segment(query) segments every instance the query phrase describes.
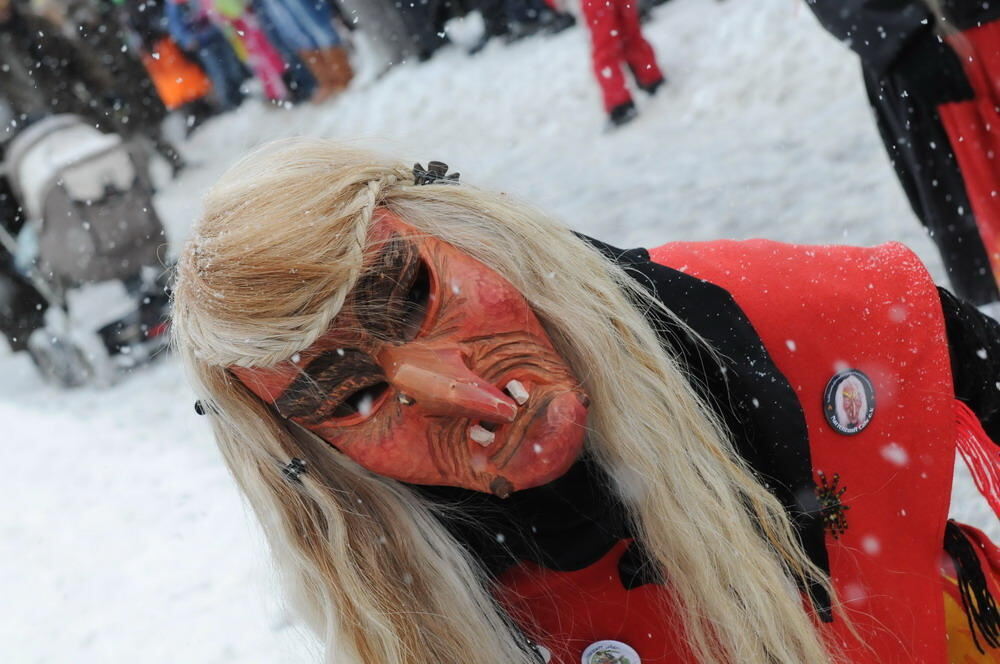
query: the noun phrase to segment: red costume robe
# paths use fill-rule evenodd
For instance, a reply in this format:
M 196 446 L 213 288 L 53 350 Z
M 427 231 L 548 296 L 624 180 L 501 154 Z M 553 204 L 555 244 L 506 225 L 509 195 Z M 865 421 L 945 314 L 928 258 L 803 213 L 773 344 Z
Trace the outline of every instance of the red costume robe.
M 1000 557 L 997 547 L 975 529 L 947 524 L 956 442 L 973 462 L 977 484 L 997 508 L 998 448 L 986 439 L 973 415 L 955 399 L 941 304 L 936 287 L 917 258 L 902 245 L 890 244 L 870 249 L 845 247 L 802 247 L 764 241 L 672 243 L 650 251 L 651 260 L 725 288 L 737 302 L 795 392 L 805 416 L 814 480 L 828 527 L 825 542 L 831 581 L 862 640 L 858 641 L 840 618 L 816 624 L 834 636 L 847 660 L 855 664 L 1000 662 L 995 633 Z M 675 626 L 680 623 L 671 608 L 669 584 L 647 583 L 627 590 L 619 576 L 619 562 L 629 545 L 623 540 L 593 565 L 574 571 L 554 571 L 526 561 L 501 575 L 497 596 L 531 638 L 552 653 L 551 662 L 576 664 L 589 644 L 610 638 L 636 649 L 643 664 L 693 663 Z M 846 436 L 829 421 L 826 410 L 834 406 L 827 390 L 832 378 L 848 370 L 857 370 L 870 380 L 870 418 L 860 431 Z M 964 552 L 958 561 L 945 553 L 946 534 Z M 958 581 L 979 571 L 978 595 Z

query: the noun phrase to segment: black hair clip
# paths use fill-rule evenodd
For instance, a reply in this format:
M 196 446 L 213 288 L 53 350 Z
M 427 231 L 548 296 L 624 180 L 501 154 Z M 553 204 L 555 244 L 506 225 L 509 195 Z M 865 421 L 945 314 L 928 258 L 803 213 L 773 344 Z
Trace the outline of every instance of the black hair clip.
M 419 163 L 414 164 L 413 171 L 414 181 L 416 185 L 438 184 L 459 184 L 460 173 L 447 174 L 448 167 L 445 163 L 438 161 L 430 161 L 426 169 Z
M 288 464 L 282 468 L 282 472 L 287 480 L 293 482 L 301 483 L 300 476 L 307 471 L 306 461 L 299 458 L 292 458 Z
M 211 414 L 218 414 L 218 409 L 214 406 L 201 400 L 196 400 L 194 404 L 194 409 L 197 414 L 201 416 Z

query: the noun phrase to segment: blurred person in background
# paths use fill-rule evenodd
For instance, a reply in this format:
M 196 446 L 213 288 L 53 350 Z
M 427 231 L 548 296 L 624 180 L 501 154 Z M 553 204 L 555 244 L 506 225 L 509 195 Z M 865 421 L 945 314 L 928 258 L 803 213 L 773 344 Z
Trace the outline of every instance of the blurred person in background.
M 165 0 L 165 16 L 170 35 L 182 49 L 195 55 L 198 61 L 211 81 L 213 97 L 218 111 L 225 111 L 237 108 L 244 99 L 242 85 L 248 74 L 223 33 L 212 21 L 208 11 L 201 3 L 210 0 Z
M 444 24 L 453 14 L 452 0 L 423 0 L 419 2 L 396 2 L 392 4 L 398 13 L 415 47 L 418 60 L 425 61 L 431 58 L 435 52 L 449 43 L 449 39 L 443 28 Z
M 955 293 L 1000 317 L 1000 293 L 997 286 L 1000 264 L 1000 154 L 1000 12 L 1000 3 L 952 0 L 806 0 L 824 28 L 859 55 L 865 87 L 890 161 L 917 217 L 937 245 Z
M 484 21 L 484 34 L 481 42 L 473 48 L 473 52 L 479 52 L 491 38 L 498 37 L 509 43 L 542 31 L 554 34 L 573 26 L 577 20 L 560 6 L 548 3 L 543 0 L 469 0 L 467 6 L 469 10 L 476 9 L 481 13 Z
M 558 33 L 575 25 L 575 18 L 567 12 L 558 10 L 544 0 L 503 0 L 505 18 L 507 25 L 506 40 L 510 42 L 532 35 L 542 31 L 552 34 Z
M 50 114 L 71 114 L 81 116 L 103 132 L 120 134 L 126 138 L 142 137 L 150 141 L 155 150 L 168 162 L 175 173 L 183 166 L 183 159 L 177 150 L 162 134 L 162 122 L 167 111 L 153 89 L 148 73 L 128 52 L 128 47 L 106 14 L 102 17 L 89 12 L 93 7 L 80 8 L 80 39 L 72 39 L 64 34 L 63 26 L 21 8 L 9 0 L 0 0 L 0 64 L 0 98 L 6 100 L 13 115 L 15 127 Z M 66 14 L 52 12 L 54 16 L 69 19 Z
M 205 119 L 216 112 L 211 100 L 212 84 L 200 66 L 191 58 L 185 55 L 170 36 L 164 9 L 164 0 L 148 0 L 138 3 L 125 0 L 110 0 L 113 6 L 112 17 L 128 43 L 128 48 L 136 53 L 145 68 L 158 96 L 169 112 L 176 112 L 184 116 L 188 133 Z
M 344 44 L 334 24 L 334 12 L 327 0 L 255 0 L 255 5 L 273 26 L 283 42 L 291 48 L 306 65 L 318 84 L 311 99 L 317 103 L 324 101 L 344 90 L 353 78 L 353 70 Z
M 638 0 L 582 0 L 581 9 L 590 37 L 593 72 L 601 92 L 604 107 L 611 127 L 619 127 L 637 118 L 637 110 L 625 79 L 622 67 L 628 67 L 637 86 L 649 95 L 654 95 L 665 82 L 665 78 L 656 61 L 655 52 L 642 33 L 639 19 Z
M 167 110 L 148 72 L 127 35 L 125 27 L 119 22 L 117 7 L 107 0 L 77 0 L 64 6 L 66 13 L 66 20 L 78 40 L 93 50 L 99 63 L 115 83 L 115 126 L 118 132 L 129 138 L 140 136 L 149 141 L 156 152 L 166 159 L 175 173 L 185 165 L 179 150 L 163 135 L 163 123 L 167 115 Z
M 286 64 L 278 50 L 273 46 L 261 26 L 248 0 L 190 0 L 201 2 L 211 18 L 223 32 L 237 54 L 261 84 L 266 98 L 273 102 L 284 102 L 289 96 L 284 77 Z
M 318 83 L 307 66 L 297 54 L 293 45 L 288 43 L 275 25 L 258 0 L 252 0 L 253 8 L 261 29 L 266 34 L 267 38 L 285 63 L 285 68 L 283 76 L 288 92 L 287 101 L 294 104 L 310 101 Z
M 15 124 L 27 119 L 62 113 L 83 116 L 101 131 L 112 131 L 115 100 L 114 81 L 87 45 L 73 42 L 63 34 L 60 28 L 48 20 L 30 13 L 11 0 L 0 0 L 0 82 L 0 96 L 9 104 Z

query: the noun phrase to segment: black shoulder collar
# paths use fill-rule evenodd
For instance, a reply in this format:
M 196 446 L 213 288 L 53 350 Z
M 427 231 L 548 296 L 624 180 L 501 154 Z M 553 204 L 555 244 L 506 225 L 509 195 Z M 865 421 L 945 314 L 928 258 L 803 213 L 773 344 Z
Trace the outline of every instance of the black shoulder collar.
M 736 448 L 769 490 L 779 498 L 791 516 L 809 556 L 821 569 L 829 570 L 820 509 L 815 493 L 805 418 L 793 389 L 775 365 L 747 317 L 728 292 L 715 285 L 651 261 L 645 249 L 623 250 L 580 236 L 621 267 L 674 314 L 676 319 L 651 309 L 647 315 L 665 348 L 679 361 L 699 394 L 727 425 Z M 414 487 L 434 501 L 460 505 L 463 520 L 443 518 L 447 528 L 496 575 L 520 559 L 533 562 L 564 572 L 588 566 L 605 554 L 618 540 L 631 536 L 623 508 L 609 488 L 607 477 L 586 457 L 561 478 L 545 486 L 515 493 L 505 501 L 482 493 L 447 487 Z M 716 356 L 689 335 L 686 326 L 700 335 L 716 350 Z M 829 602 L 816 588 L 812 591 L 822 607 Z
M 673 352 L 702 398 L 721 416 L 739 453 L 757 474 L 759 480 L 780 500 L 791 517 L 807 553 L 817 566 L 828 572 L 829 568 L 820 505 L 815 492 L 807 427 L 801 404 L 787 379 L 778 369 L 746 315 L 729 293 L 721 287 L 652 261 L 645 249 L 622 250 L 581 235 L 604 255 L 613 260 L 677 317 L 675 321 L 656 310 L 649 310 L 648 317 L 667 352 Z M 716 352 L 715 356 L 683 329 L 684 324 L 700 335 Z M 814 596 L 822 607 L 828 606 L 828 597 L 814 588 Z

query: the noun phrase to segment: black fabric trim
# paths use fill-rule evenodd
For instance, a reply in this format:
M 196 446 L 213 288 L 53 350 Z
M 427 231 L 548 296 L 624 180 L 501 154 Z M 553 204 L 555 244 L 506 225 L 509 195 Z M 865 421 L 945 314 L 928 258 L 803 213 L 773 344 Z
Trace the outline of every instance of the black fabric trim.
M 619 560 L 617 565 L 620 580 L 625 589 L 630 590 L 649 584 L 660 585 L 664 584 L 666 580 L 656 564 L 652 562 L 649 556 L 637 542 L 632 541 Z
M 645 249 L 623 250 L 580 236 L 619 265 L 721 354 L 721 367 L 703 344 L 693 340 L 677 322 L 655 311 L 644 310 L 666 349 L 677 358 L 701 397 L 717 412 L 731 433 L 738 452 L 746 459 L 761 481 L 786 507 L 809 558 L 824 571 L 829 571 L 820 504 L 816 496 L 804 414 L 792 388 L 774 364 L 748 319 L 727 291 L 715 285 L 650 261 Z M 585 455 L 567 474 L 548 485 L 514 493 L 505 501 L 485 493 L 450 487 L 413 486 L 415 490 L 435 503 L 450 506 L 438 516 L 447 528 L 495 576 L 520 561 L 530 561 L 556 571 L 574 571 L 594 564 L 620 540 L 634 537 L 622 507 L 603 472 Z M 628 588 L 658 581 L 648 557 L 637 547 L 631 547 L 620 574 Z M 829 621 L 829 599 L 821 587 L 809 589 L 822 620 Z
M 946 527 L 943 547 L 954 563 L 963 608 L 975 646 L 980 653 L 986 654 L 979 637 L 992 649 L 1000 649 L 1000 610 L 990 591 L 986 577 L 975 551 L 976 544 L 968 539 L 958 524 L 952 520 L 948 520 Z
M 977 416 L 991 440 L 1000 444 L 1000 371 L 1000 323 L 981 313 L 975 306 L 938 287 L 948 343 L 953 380 L 956 397 L 967 405 Z
M 505 500 L 490 494 L 455 487 L 435 486 L 412 486 L 416 491 L 433 502 L 446 507 L 438 517 L 453 536 L 475 556 L 488 572 L 496 576 L 522 561 L 533 562 L 552 570 L 568 572 L 586 568 L 598 561 L 620 540 L 632 537 L 623 506 L 614 497 L 608 478 L 589 457 L 583 456 L 566 474 L 545 486 L 514 492 Z
M 822 509 L 816 496 L 805 416 L 795 393 L 787 379 L 777 368 L 746 315 L 728 292 L 716 285 L 650 261 L 648 252 L 643 249 L 621 250 L 589 238 L 584 237 L 596 248 L 623 267 L 625 271 L 716 350 L 721 366 L 703 345 L 688 334 L 674 321 L 655 310 L 648 311 L 647 316 L 668 352 L 674 353 L 701 397 L 721 416 L 739 453 L 750 465 L 760 480 L 781 502 L 789 514 L 807 554 L 820 569 L 830 572 L 822 521 Z M 810 592 L 824 622 L 829 620 L 829 596 L 817 585 Z

